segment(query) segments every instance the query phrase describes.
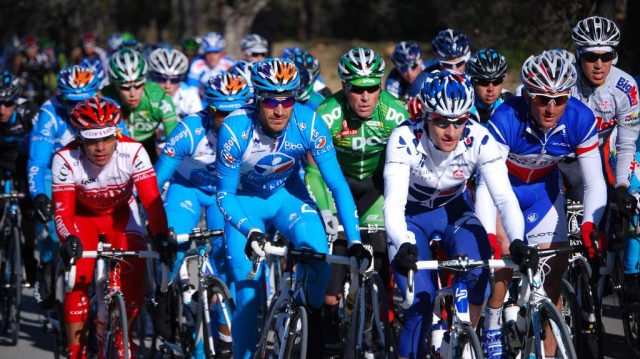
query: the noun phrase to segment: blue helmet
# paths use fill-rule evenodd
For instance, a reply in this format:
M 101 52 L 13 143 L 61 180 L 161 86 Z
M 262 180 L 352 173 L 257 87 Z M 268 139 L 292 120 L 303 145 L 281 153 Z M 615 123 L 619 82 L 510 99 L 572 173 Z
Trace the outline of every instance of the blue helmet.
M 300 85 L 300 75 L 294 62 L 290 59 L 268 58 L 253 64 L 251 75 L 251 81 L 257 93 L 275 93 L 296 92 Z
M 466 35 L 454 29 L 447 29 L 440 31 L 432 41 L 432 48 L 435 55 L 440 61 L 445 60 L 449 60 L 461 57 L 468 57 L 470 54 L 470 41 Z
M 6 102 L 10 102 L 15 100 L 19 97 L 22 90 L 22 87 L 19 81 L 19 79 L 8 70 L 4 70 L 1 75 L 0 90 L 0 101 Z
M 59 72 L 57 80 L 57 86 L 58 90 L 64 99 L 70 101 L 83 101 L 95 95 L 99 89 L 101 81 L 91 69 L 77 65 L 74 65 Z
M 395 47 L 391 56 L 391 59 L 395 67 L 397 67 L 400 71 L 404 72 L 415 64 L 422 65 L 422 49 L 416 42 L 412 41 L 400 41 Z
M 424 110 L 423 117 L 429 114 L 455 119 L 468 114 L 471 110 L 474 104 L 474 94 L 473 87 L 468 79 L 463 75 L 446 71 L 439 71 L 433 73 L 425 79 L 419 94 L 419 98 L 423 105 Z
M 109 83 L 109 79 L 101 61 L 98 58 L 86 57 L 80 61 L 79 66 L 81 66 L 92 70 L 100 81 L 100 88 L 102 88 Z
M 241 76 L 228 73 L 224 73 L 210 78 L 205 87 L 204 92 L 204 99 L 208 106 L 213 106 L 217 110 L 227 112 L 231 112 L 237 109 L 244 107 L 253 97 L 252 93 L 245 79 Z
M 320 73 L 320 67 L 317 58 L 313 56 L 310 52 L 297 48 L 293 48 L 293 51 L 290 52 L 286 58 L 293 60 L 298 67 L 300 71 L 304 70 L 308 72 L 310 77 L 310 82 L 314 83 Z
M 252 62 L 244 60 L 237 60 L 229 71 L 231 74 L 238 75 L 242 76 L 247 81 L 252 90 L 253 86 L 251 82 L 251 70 L 254 64 Z
M 284 48 L 280 56 L 282 58 L 292 58 L 297 52 L 302 51 L 299 47 L 286 47 L 288 48 Z
M 204 35 L 201 39 L 201 49 L 204 54 L 211 53 L 221 52 L 225 45 L 224 39 L 222 35 L 216 32 L 209 32 Z

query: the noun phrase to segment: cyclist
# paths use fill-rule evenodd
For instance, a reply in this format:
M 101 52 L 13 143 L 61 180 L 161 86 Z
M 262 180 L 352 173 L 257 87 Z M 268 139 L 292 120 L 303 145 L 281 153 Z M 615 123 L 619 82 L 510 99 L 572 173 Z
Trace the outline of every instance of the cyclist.
M 47 96 L 45 82 L 45 78 L 51 71 L 55 71 L 47 55 L 40 51 L 38 38 L 34 35 L 27 35 L 21 40 L 20 53 L 15 57 L 13 66 L 14 72 L 20 79 L 24 94 L 26 98 L 40 104 L 44 101 Z
M 385 62 L 381 56 L 369 48 L 354 48 L 341 56 L 338 66 L 338 73 L 342 81 L 343 90 L 328 98 L 318 107 L 317 112 L 329 129 L 335 146 L 339 162 L 357 206 L 360 217 L 360 233 L 364 242 L 373 246 L 375 268 L 386 284 L 390 278 L 383 213 L 383 180 L 384 152 L 389 137 L 393 129 L 409 118 L 403 103 L 381 88 L 381 82 L 385 68 Z M 345 270 L 342 266 L 333 266 L 332 273 L 326 299 L 326 324 L 334 329 L 327 328 L 324 332 L 337 334 L 337 309 L 338 299 L 343 287 Z M 336 221 L 330 213 L 331 202 L 319 200 L 326 198 L 324 185 L 320 177 L 320 173 L 312 162 L 305 167 L 307 181 L 328 226 Z M 334 254 L 344 253 L 344 242 L 339 240 L 334 243 Z M 327 347 L 339 341 L 339 337 L 335 336 L 327 341 Z
M 300 87 L 298 92 L 297 101 L 308 106 L 315 111 L 325 98 L 320 94 L 314 90 L 314 84 L 318 74 L 314 72 L 311 64 L 315 61 L 318 61 L 309 52 L 302 50 L 295 52 L 292 58 L 290 58 L 296 66 L 300 75 Z
M 171 264 L 175 255 L 175 246 L 169 241 L 167 223 L 156 181 L 156 176 L 147 154 L 141 144 L 121 134 L 116 127 L 122 116 L 117 106 L 111 102 L 98 97 L 92 97 L 76 106 L 70 116 L 70 121 L 79 133 L 77 138 L 55 153 L 52 163 L 54 215 L 58 236 L 62 238 L 60 256 L 67 265 L 73 257 L 77 259 L 77 269 L 74 288 L 65 294 L 64 309 L 70 358 L 86 358 L 85 348 L 86 338 L 83 338 L 84 326 L 88 316 L 89 306 L 88 292 L 92 281 L 95 259 L 81 258 L 83 250 L 96 250 L 99 235 L 104 234 L 113 247 L 126 250 L 146 250 L 147 246 L 144 240 L 144 224 L 140 221 L 137 211 L 132 211 L 134 185 L 138 196 L 148 213 L 149 227 L 161 259 L 165 264 Z M 133 322 L 138 311 L 144 303 L 144 282 L 146 267 L 144 259 L 127 260 L 128 266 L 122 266 L 122 290 L 126 303 L 127 318 Z M 102 308 L 98 308 L 97 331 L 98 340 L 102 339 L 106 317 L 101 317 Z M 123 357 L 125 350 L 136 350 L 123 347 L 122 338 L 115 338 L 119 357 Z
M 151 52 L 149 59 L 149 64 L 151 72 L 151 80 L 159 84 L 172 99 L 175 106 L 179 118 L 183 118 L 187 116 L 198 112 L 202 110 L 203 106 L 197 91 L 182 81 L 184 75 L 188 69 L 189 65 L 188 59 L 182 52 L 172 49 L 159 48 Z
M 209 78 L 229 70 L 233 64 L 233 61 L 223 53 L 224 43 L 224 39 L 222 35 L 216 32 L 209 32 L 202 37 L 200 44 L 200 51 L 202 55 L 197 57 L 191 64 L 188 72 L 186 81 L 187 85 L 194 87 L 199 89 L 201 93 Z
M 471 55 L 470 47 L 471 43 L 467 36 L 463 33 L 454 29 L 446 29 L 440 31 L 432 41 L 432 50 L 438 62 L 424 69 L 413 82 L 409 90 L 409 97 L 412 98 L 418 96 L 421 90 L 422 84 L 432 71 L 439 70 L 444 70 L 452 72 L 464 73 L 466 64 Z
M 396 283 L 405 293 L 407 271 L 416 269 L 416 260 L 431 260 L 430 238 L 435 234 L 441 235 L 440 245 L 448 257 L 464 253 L 471 259 L 489 259 L 491 254 L 487 234 L 463 195 L 467 181 L 477 172 L 482 176 L 490 190 L 493 200 L 504 217 L 506 229 L 510 239 L 523 246 L 524 222 L 517 200 L 508 182 L 507 170 L 494 139 L 484 127 L 470 119 L 474 98 L 471 82 L 460 74 L 441 70 L 426 79 L 419 97 L 424 109 L 423 121 L 414 126 L 406 123 L 393 131 L 387 145 L 384 173 L 385 186 L 384 203 L 385 226 L 389 237 L 389 256 L 392 260 Z M 416 300 L 405 313 L 405 323 L 400 335 L 398 353 L 401 358 L 421 358 L 426 355 L 425 336 L 430 325 L 436 288 L 431 272 L 421 271 L 415 274 Z M 482 306 L 488 295 L 489 269 L 475 269 L 466 274 L 469 296 L 471 322 L 475 325 L 481 313 Z
M 40 255 L 39 283 L 36 284 L 44 306 L 47 307 L 52 304 L 50 294 L 52 276 L 54 272 L 54 255 L 57 251 L 58 241 L 52 219 L 51 199 L 51 162 L 54 152 L 73 140 L 76 134 L 75 129 L 69 126 L 68 121 L 69 114 L 77 103 L 93 96 L 97 93 L 100 81 L 91 70 L 76 65 L 60 71 L 57 81 L 58 95 L 52 97 L 43 104 L 36 119 L 31 133 L 28 163 L 28 177 L 29 189 L 39 223 L 36 229 L 38 236 L 38 247 Z
M 266 232 L 272 225 L 297 248 L 308 247 L 317 252 L 326 253 L 328 249 L 324 228 L 298 172 L 309 151 L 314 157 L 326 182 L 334 195 L 349 243 L 348 254 L 356 257 L 361 265 L 369 262 L 368 254 L 360 242 L 355 206 L 339 167 L 330 134 L 324 124 L 312 110 L 294 103 L 299 84 L 299 75 L 294 63 L 289 60 L 269 58 L 255 64 L 252 69 L 252 81 L 255 91 L 255 109 L 238 110 L 225 119 L 219 133 L 216 168 L 219 178 L 217 193 L 218 202 L 227 222 L 225 227 L 228 263 L 236 294 L 236 306 L 233 318 L 233 350 L 235 358 L 249 358 L 257 343 L 258 331 L 255 320 L 263 291 L 258 281 L 246 279 L 252 264 L 247 258 L 254 258 L 254 248 L 267 240 Z M 311 263 L 297 266 L 296 274 L 299 278 L 307 273 L 314 273 L 306 278 L 309 307 L 309 344 L 307 357 L 322 357 L 322 335 L 320 309 L 330 268 L 324 263 Z
M 584 214 L 580 232 L 588 257 L 592 260 L 596 255 L 591 236 L 602 217 L 607 197 L 605 182 L 602 174 L 595 119 L 592 112 L 578 100 L 569 95 L 577 77 L 576 70 L 568 60 L 554 52 L 544 52 L 540 55 L 528 57 L 522 68 L 520 78 L 524 85 L 523 96 L 517 96 L 508 100 L 495 111 L 491 118 L 488 128 L 498 142 L 509 171 L 509 178 L 525 218 L 525 242 L 543 249 L 566 246 L 568 242 L 564 195 L 560 187 L 558 163 L 571 154 L 577 156 L 580 167 L 580 173 L 584 179 Z M 550 271 L 546 273 L 544 289 L 549 298 L 562 310 L 560 295 L 561 291 L 561 276 L 567 264 L 567 255 L 553 257 L 546 262 Z M 488 233 L 495 234 L 496 221 L 494 209 L 482 181 L 477 189 L 476 210 Z M 502 286 L 495 286 L 490 300 L 486 320 L 498 321 L 501 316 L 501 308 L 511 276 L 509 272 Z M 491 358 L 500 358 L 503 346 L 501 330 L 488 331 L 486 341 Z M 508 249 L 512 257 L 517 258 L 529 251 L 529 247 L 515 247 L 513 241 Z M 554 344 L 547 341 L 545 350 L 547 356 L 555 354 Z M 502 274 L 495 277 L 503 278 Z
M 17 78 L 10 71 L 6 70 L 1 73 L 0 86 L 0 175 L 3 179 L 8 173 L 13 179 L 17 190 L 24 193 L 27 191 L 27 165 L 29 136 L 39 109 L 36 104 L 19 96 L 22 89 Z M 27 214 L 32 206 L 29 196 L 19 202 L 23 214 L 21 227 L 25 237 L 24 246 L 22 252 L 24 260 L 27 284 L 34 285 L 37 262 L 34 257 L 35 234 L 34 230 L 35 226 L 31 218 Z
M 269 56 L 269 44 L 267 40 L 263 37 L 257 34 L 248 34 L 242 38 L 240 44 L 240 48 L 243 54 L 243 60 L 254 62 L 261 61 Z
M 408 92 L 409 88 L 421 72 L 425 69 L 424 62 L 422 58 L 422 48 L 415 41 L 402 41 L 395 45 L 391 58 L 394 66 L 386 80 L 385 86 L 385 90 L 403 101 L 408 101 Z
M 195 37 L 189 37 L 182 40 L 181 45 L 182 51 L 187 57 L 190 63 L 195 59 L 198 54 L 199 46 L 199 38 Z
M 623 298 L 626 304 L 631 304 L 640 302 L 640 234 L 638 230 L 640 228 L 637 204 L 635 214 L 632 220 L 632 224 L 627 235 L 625 246 L 624 271 L 623 284 Z M 634 161 L 634 170 L 630 182 L 629 193 L 634 195 L 636 199 L 640 198 L 640 151 L 636 150 Z M 636 141 L 636 148 L 638 148 L 638 142 Z
M 251 91 L 253 91 L 253 86 L 251 82 L 251 69 L 254 63 L 247 61 L 243 60 L 239 60 L 234 63 L 233 67 L 229 71 L 229 73 L 242 76 L 250 87 Z
M 82 58 L 86 58 L 99 59 L 104 69 L 108 66 L 108 56 L 105 50 L 98 46 L 97 45 L 96 38 L 92 32 L 88 32 L 82 35 L 81 42 L 81 48 Z
M 217 133 L 224 119 L 230 112 L 247 106 L 248 102 L 254 98 L 245 80 L 241 76 L 229 74 L 221 74 L 210 79 L 205 90 L 205 99 L 207 108 L 182 120 L 169 137 L 166 145 L 155 167 L 160 188 L 170 179 L 170 183 L 165 201 L 165 210 L 171 227 L 179 234 L 188 233 L 199 223 L 203 206 L 206 214 L 207 227 L 211 229 L 224 229 L 224 219 L 215 200 L 216 181 L 215 168 Z M 213 240 L 210 258 L 217 275 L 227 282 L 225 263 L 224 243 L 219 240 Z M 216 347 L 217 354 L 224 352 L 230 353 L 231 339 L 229 331 L 226 327 L 226 333 L 221 334 L 221 345 Z M 180 250 L 172 269 L 172 273 L 177 273 L 184 256 L 184 250 Z M 163 313 L 164 309 L 169 303 L 160 303 L 165 297 L 157 295 L 159 313 Z M 165 318 L 155 314 L 154 319 L 165 320 Z
M 466 66 L 466 72 L 474 87 L 475 99 L 474 107 L 478 116 L 475 120 L 485 125 L 496 108 L 513 95 L 502 88 L 507 69 L 507 62 L 504 56 L 494 49 L 482 49 L 471 56 Z
M 332 92 L 327 86 L 324 80 L 320 75 L 320 67 L 318 59 L 314 55 L 313 62 L 307 63 L 307 67 L 312 74 L 311 76 L 315 78 L 313 90 L 321 95 L 326 98 L 332 96 Z M 303 50 L 298 47 L 290 47 L 283 50 L 281 54 L 281 58 L 293 58 L 296 54 Z
M 147 62 L 139 52 L 125 46 L 110 57 L 109 74 L 112 84 L 104 88 L 103 93 L 107 96 L 118 100 L 123 114 L 132 137 L 143 144 L 152 162 L 155 163 L 158 155 L 156 141 L 156 128 L 162 123 L 166 135 L 168 136 L 177 124 L 177 117 L 173 101 L 158 84 L 146 81 L 148 71 Z

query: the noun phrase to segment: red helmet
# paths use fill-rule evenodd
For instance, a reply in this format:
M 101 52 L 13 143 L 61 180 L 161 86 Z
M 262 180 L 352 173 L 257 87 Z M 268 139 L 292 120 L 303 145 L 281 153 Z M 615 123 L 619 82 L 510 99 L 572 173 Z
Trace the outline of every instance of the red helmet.
M 94 96 L 76 105 L 70 115 L 70 121 L 72 125 L 78 129 L 80 133 L 80 137 L 90 139 L 95 139 L 108 137 L 116 134 L 116 127 L 122 116 L 120 109 L 115 104 L 100 97 Z
M 96 41 L 96 39 L 93 33 L 91 32 L 87 32 L 82 35 L 82 42 L 83 46 L 91 45 L 95 45 Z
M 37 47 L 39 46 L 38 41 L 38 37 L 32 34 L 31 34 L 24 36 L 22 39 L 22 48 L 25 50 L 30 48 Z

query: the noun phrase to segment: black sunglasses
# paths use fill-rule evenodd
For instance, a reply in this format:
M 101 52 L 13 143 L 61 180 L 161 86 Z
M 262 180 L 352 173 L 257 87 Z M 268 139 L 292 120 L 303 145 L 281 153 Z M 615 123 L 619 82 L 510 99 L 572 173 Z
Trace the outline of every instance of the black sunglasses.
M 474 80 L 474 84 L 484 87 L 486 87 L 490 84 L 497 86 L 503 83 L 504 79 L 500 78 L 501 79 L 490 79 L 492 80 L 486 79 L 478 79 Z
M 348 83 L 347 88 L 351 93 L 352 93 L 360 95 L 366 92 L 370 94 L 372 94 L 380 90 L 380 85 L 376 85 L 364 87 L 356 86 L 349 84 Z
M 615 59 L 616 55 L 616 51 L 610 51 L 612 52 L 599 53 L 589 52 L 585 52 L 581 54 L 580 53 L 580 58 L 590 63 L 594 63 L 595 62 L 599 59 L 603 62 L 609 62 Z
M 9 107 L 14 106 L 16 103 L 16 101 L 14 100 L 10 101 L 0 101 L 0 105 L 2 106 Z

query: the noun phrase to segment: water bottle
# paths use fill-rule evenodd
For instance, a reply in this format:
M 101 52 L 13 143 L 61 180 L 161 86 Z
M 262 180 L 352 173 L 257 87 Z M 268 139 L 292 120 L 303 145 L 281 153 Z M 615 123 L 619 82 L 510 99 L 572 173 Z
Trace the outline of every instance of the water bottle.
M 436 324 L 432 324 L 431 329 L 431 351 L 433 355 L 437 357 L 440 353 L 444 335 L 447 331 L 447 327 L 446 323 L 442 321 L 438 321 Z
M 193 285 L 187 284 L 183 286 L 182 290 L 183 304 L 186 306 L 190 306 L 192 299 L 193 293 L 195 292 L 195 288 Z

